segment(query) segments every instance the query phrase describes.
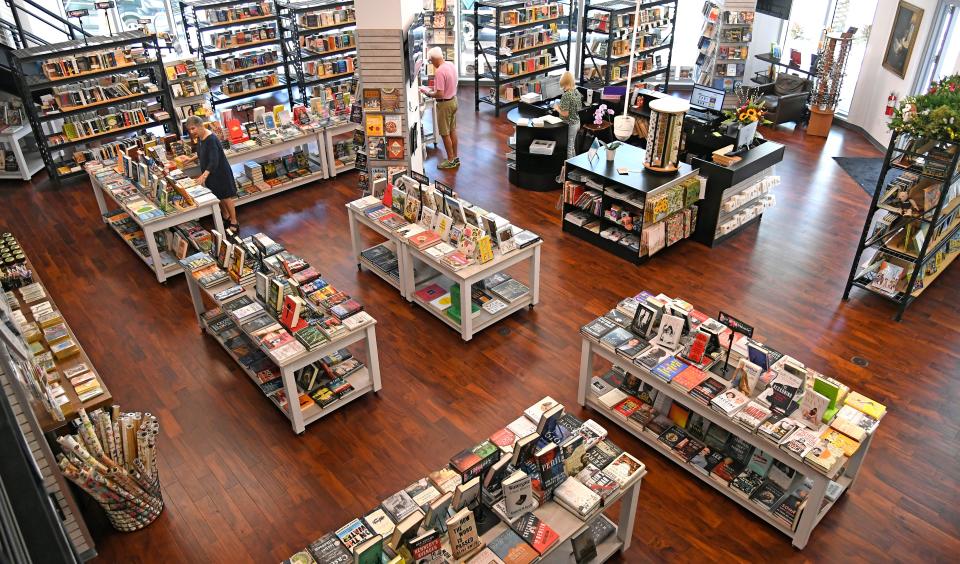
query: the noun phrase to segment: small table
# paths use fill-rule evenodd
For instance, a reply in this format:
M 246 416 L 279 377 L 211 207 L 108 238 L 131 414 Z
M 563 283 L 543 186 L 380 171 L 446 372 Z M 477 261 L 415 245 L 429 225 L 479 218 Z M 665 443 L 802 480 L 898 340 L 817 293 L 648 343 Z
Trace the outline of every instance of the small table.
M 515 127 L 515 146 L 510 147 L 515 150 L 516 159 L 512 166 L 508 161 L 508 177 L 511 184 L 523 189 L 537 191 L 550 191 L 560 187 L 556 180 L 560 173 L 567 155 L 568 137 L 568 124 L 564 122 L 552 124 L 546 123 L 542 126 L 526 126 L 518 125 L 520 119 L 532 120 L 549 114 L 545 110 L 522 102 L 518 107 L 511 109 L 506 117 Z M 529 148 L 534 140 L 552 141 L 556 143 L 552 154 L 548 155 L 530 153 Z
M 755 54 L 755 58 L 771 65 L 798 72 L 811 78 L 816 74 L 816 69 L 807 70 L 789 63 L 785 63 L 767 53 Z
M 153 270 L 158 282 L 164 284 L 168 278 L 184 272 L 179 264 L 175 263 L 167 267 L 163 266 L 156 240 L 155 234 L 190 221 L 198 220 L 207 216 L 212 216 L 217 231 L 224 234 L 224 227 L 218 201 L 215 200 L 200 204 L 192 208 L 147 221 L 143 221 L 134 213 L 124 207 L 131 219 L 142 229 L 150 257 L 144 257 L 128 239 L 123 239 L 134 252 L 139 257 Z M 108 211 L 105 196 L 113 199 L 113 195 L 99 183 L 94 175 L 90 174 L 89 178 L 102 218 Z M 103 218 L 104 224 L 108 221 Z
M 261 346 L 261 350 L 280 368 L 284 391 L 287 398 L 287 410 L 280 410 L 290 420 L 293 431 L 298 435 L 303 433 L 307 425 L 317 421 L 343 406 L 371 392 L 377 392 L 382 388 L 375 327 L 377 322 L 373 319 L 370 323 L 341 335 L 314 350 L 282 363 L 278 362 L 269 350 Z M 295 372 L 319 361 L 324 357 L 360 341 L 364 341 L 368 365 L 345 378 L 355 389 L 324 408 L 315 403 L 304 409 L 300 409 L 299 402 L 300 393 L 295 378 Z M 206 311 L 205 299 L 219 307 L 224 303 L 214 299 L 214 294 L 236 285 L 231 279 L 207 289 L 202 288 L 193 275 L 185 276 L 198 323 L 202 331 L 208 333 L 241 367 L 245 374 L 259 387 L 256 373 L 240 363 L 239 358 L 207 325 L 203 316 Z M 243 294 L 258 302 L 253 287 L 246 287 Z M 257 344 L 257 339 L 248 334 L 253 342 Z M 233 296 L 226 301 L 231 301 L 241 296 Z
M 0 132 L 0 143 L 8 145 L 15 156 L 18 167 L 18 171 L 3 171 L 3 163 L 0 163 L 0 179 L 16 179 L 29 180 L 35 174 L 44 168 L 43 158 L 38 151 L 25 154 L 20 141 L 24 138 L 32 138 L 32 129 L 27 124 L 18 126 L 12 126 Z

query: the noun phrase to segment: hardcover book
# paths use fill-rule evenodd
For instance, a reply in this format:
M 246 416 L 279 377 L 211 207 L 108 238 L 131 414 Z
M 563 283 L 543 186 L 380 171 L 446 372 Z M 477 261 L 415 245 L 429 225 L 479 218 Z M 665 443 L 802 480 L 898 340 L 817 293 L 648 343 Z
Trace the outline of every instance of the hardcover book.
M 418 511 L 418 506 L 409 495 L 405 491 L 401 490 L 384 500 L 380 506 L 395 523 L 399 523 L 413 513 Z
M 658 364 L 651 370 L 651 373 L 662 381 L 669 383 L 689 366 L 672 356 L 668 356 Z
M 318 564 L 328 564 L 338 562 L 348 563 L 352 561 L 352 552 L 348 550 L 334 533 L 328 533 L 308 545 L 307 549 Z
M 879 422 L 874 418 L 848 405 L 844 405 L 839 410 L 830 425 L 833 428 L 857 441 L 861 441 L 876 428 Z
M 519 536 L 513 530 L 508 528 L 490 542 L 488 546 L 505 564 L 529 564 L 538 557 L 538 553 Z
M 645 470 L 644 464 L 628 453 L 623 452 L 604 469 L 603 472 L 618 482 L 622 488 L 635 479 L 638 475 L 642 475 Z
M 368 528 L 376 534 L 388 539 L 392 534 L 395 528 L 395 524 L 380 507 L 366 515 L 363 519 Z
M 454 559 L 462 559 L 467 558 L 470 554 L 478 551 L 483 546 L 480 540 L 473 512 L 470 509 L 464 508 L 451 517 L 446 523 L 452 555 Z
M 584 462 L 592 464 L 602 470 L 614 460 L 618 456 L 624 451 L 612 442 L 608 440 L 604 439 L 588 450 L 584 456 Z
M 601 504 L 602 498 L 588 487 L 575 479 L 567 479 L 557 487 L 554 493 L 554 499 L 567 509 L 577 515 L 582 519 L 586 518 L 596 510 Z
M 536 453 L 536 458 L 541 480 L 541 489 L 548 494 L 566 479 L 566 475 L 564 468 L 562 455 L 560 449 L 556 444 L 552 442 Z
M 747 405 L 738 411 L 733 417 L 734 421 L 743 427 L 753 432 L 771 415 L 771 411 L 761 404 L 751 400 Z
M 439 532 L 435 530 L 430 530 L 408 541 L 407 546 L 411 555 L 415 562 L 430 562 L 439 561 L 443 550 L 441 537 Z
M 819 442 L 819 436 L 817 432 L 804 428 L 799 428 L 789 438 L 782 443 L 781 448 L 794 457 L 801 460 Z
M 602 470 L 599 470 L 583 481 L 583 482 L 590 490 L 598 495 L 605 501 L 618 492 L 620 488 L 620 483 L 614 478 Z
M 532 510 L 535 506 L 535 501 L 533 496 L 531 479 L 530 476 L 519 470 L 503 481 L 503 489 L 505 504 L 505 515 L 511 520 L 528 511 Z
M 560 405 L 557 401 L 547 395 L 538 402 L 524 410 L 524 415 L 535 424 L 538 424 L 543 414 Z
M 336 531 L 337 536 L 347 549 L 351 550 L 355 547 L 374 537 L 374 534 L 365 526 L 361 520 L 356 518 L 351 521 Z
M 520 517 L 513 525 L 518 535 L 532 547 L 538 554 L 543 555 L 555 544 L 559 542 L 559 535 L 545 523 L 532 513 L 528 512 Z

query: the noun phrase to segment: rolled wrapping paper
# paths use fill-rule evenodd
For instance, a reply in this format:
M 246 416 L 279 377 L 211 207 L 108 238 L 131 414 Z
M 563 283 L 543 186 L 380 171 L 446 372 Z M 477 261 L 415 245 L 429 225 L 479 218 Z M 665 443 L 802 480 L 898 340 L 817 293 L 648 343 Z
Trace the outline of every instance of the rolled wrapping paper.
M 102 411 L 98 410 L 91 414 L 91 419 L 97 438 L 103 449 L 105 456 L 110 457 L 109 446 L 107 440 L 103 415 Z
M 111 459 L 115 461 L 118 459 L 118 455 L 116 447 L 116 440 L 114 432 L 114 425 L 105 412 L 100 412 L 101 417 L 100 418 L 104 425 L 106 438 L 106 444 L 108 445 L 109 455 Z
M 101 459 L 104 455 L 104 451 L 102 446 L 97 438 L 95 429 L 84 408 L 79 408 L 78 413 L 80 424 L 78 427 L 78 432 L 84 443 L 89 453 L 97 459 Z
M 64 450 L 74 453 L 83 463 L 100 472 L 106 472 L 107 468 L 102 462 L 92 457 L 88 451 L 71 435 L 65 435 L 57 438 L 58 442 Z
M 124 465 L 128 468 L 132 466 L 133 462 L 137 455 L 136 448 L 136 423 L 131 417 L 124 421 L 124 438 L 123 442 L 124 446 Z

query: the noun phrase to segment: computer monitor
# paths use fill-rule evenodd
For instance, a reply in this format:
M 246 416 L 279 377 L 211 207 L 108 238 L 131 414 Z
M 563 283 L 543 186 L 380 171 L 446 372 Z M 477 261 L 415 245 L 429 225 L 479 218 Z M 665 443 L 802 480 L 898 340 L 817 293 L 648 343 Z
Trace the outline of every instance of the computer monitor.
M 711 110 L 722 111 L 725 94 L 724 90 L 716 89 L 701 85 L 695 85 L 692 91 L 690 99 L 691 105 Z

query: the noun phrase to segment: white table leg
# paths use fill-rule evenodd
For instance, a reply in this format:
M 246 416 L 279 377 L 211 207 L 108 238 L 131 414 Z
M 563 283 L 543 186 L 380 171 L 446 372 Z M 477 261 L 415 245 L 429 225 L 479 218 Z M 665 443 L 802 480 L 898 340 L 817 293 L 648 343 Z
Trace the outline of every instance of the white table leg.
M 284 388 L 288 401 L 288 407 L 291 418 L 293 430 L 298 434 L 304 433 L 305 428 L 303 414 L 299 405 L 299 393 L 295 381 L 293 371 L 288 368 L 281 367 L 281 376 Z
M 89 179 L 94 192 L 94 195 L 99 209 L 101 213 L 101 217 L 108 212 L 102 189 L 96 182 L 91 175 Z M 101 219 L 106 223 L 106 219 Z
M 222 234 L 220 235 L 225 235 L 222 215 L 220 209 L 219 204 L 215 204 L 211 206 L 211 213 L 215 226 L 216 231 Z
M 639 491 L 640 490 L 641 480 L 637 480 L 629 489 L 629 490 L 620 500 L 621 505 L 617 533 L 618 538 L 622 544 L 619 552 L 624 553 L 628 550 L 631 543 L 637 511 Z
M 202 329 L 201 316 L 205 311 L 204 306 L 198 284 L 195 278 L 190 273 L 185 271 L 185 276 L 197 319 L 198 324 L 200 324 Z
M 368 368 L 370 375 L 374 392 L 378 392 L 382 388 L 381 381 L 380 370 L 376 337 L 375 325 L 371 324 L 365 329 L 366 335 L 366 344 L 368 363 Z
M 582 339 L 580 369 L 580 373 L 577 392 L 578 396 L 578 404 L 583 407 L 585 404 L 593 372 L 593 358 L 591 342 L 586 339 Z
M 852 489 L 857 480 L 861 466 L 867 454 L 869 448 L 872 441 L 873 435 L 869 434 L 863 442 L 861 442 L 860 446 L 855 454 L 848 462 L 843 475 L 850 477 L 850 482 L 847 487 L 847 491 Z
M 471 309 L 472 301 L 471 297 L 472 287 L 472 282 L 466 281 L 460 285 L 460 303 L 461 325 L 461 335 L 464 341 L 468 341 L 472 339 L 472 313 Z
M 354 214 L 357 213 L 353 208 L 348 208 L 348 222 L 350 233 L 353 256 L 357 262 L 358 271 L 361 269 L 360 255 L 361 251 L 360 246 L 360 242 L 357 221 Z
M 414 265 L 415 261 L 413 256 L 407 245 L 403 244 L 398 238 L 394 239 L 397 250 L 398 264 L 398 268 L 400 272 L 399 280 L 400 292 L 404 299 L 411 303 L 414 299 L 415 287 L 415 274 Z
M 151 228 L 144 227 L 143 229 L 150 256 L 152 260 L 154 269 L 158 282 L 163 283 L 166 281 L 165 271 L 164 271 L 156 241 L 155 233 Z
M 817 519 L 827 486 L 830 480 L 824 476 L 818 475 L 813 475 L 814 486 L 807 499 L 796 530 L 793 537 L 792 545 L 801 550 L 806 546 Z
M 534 250 L 533 256 L 530 261 L 530 279 L 532 295 L 532 300 L 531 305 L 534 306 L 539 303 L 539 286 L 540 270 L 541 246 L 538 245 Z
M 30 176 L 27 163 L 23 151 L 23 149 L 18 138 L 12 138 L 10 142 L 11 148 L 12 149 L 23 180 L 30 180 Z

